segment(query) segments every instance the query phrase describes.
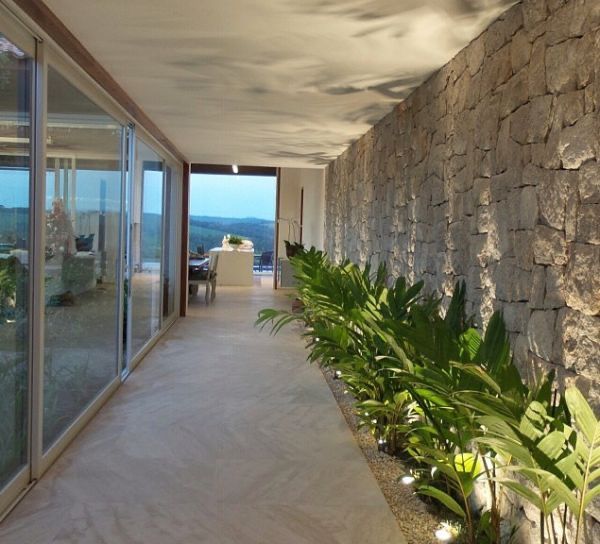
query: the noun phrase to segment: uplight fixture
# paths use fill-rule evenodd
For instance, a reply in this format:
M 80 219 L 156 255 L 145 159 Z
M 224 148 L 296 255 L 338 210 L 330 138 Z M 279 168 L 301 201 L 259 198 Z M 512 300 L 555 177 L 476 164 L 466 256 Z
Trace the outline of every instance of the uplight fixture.
M 410 485 L 415 482 L 415 477 L 411 475 L 406 475 L 401 478 L 401 483 L 405 485 Z
M 238 174 L 239 173 L 239 169 L 237 164 L 233 164 L 232 166 L 232 170 L 234 174 Z
M 453 536 L 451 532 L 448 528 L 444 527 L 441 528 L 435 531 L 435 536 L 438 541 L 443 542 L 450 542 L 453 538 Z

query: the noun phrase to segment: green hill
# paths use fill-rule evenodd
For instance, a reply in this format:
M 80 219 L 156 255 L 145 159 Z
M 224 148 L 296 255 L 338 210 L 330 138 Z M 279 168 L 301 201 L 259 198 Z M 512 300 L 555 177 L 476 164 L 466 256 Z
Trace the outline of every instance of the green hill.
M 252 241 L 256 252 L 272 251 L 274 246 L 274 221 L 256 218 L 230 218 L 222 217 L 190 216 L 189 242 L 191 250 L 196 250 L 201 244 L 206 252 L 213 247 L 220 247 L 223 237 L 228 234 L 235 234 Z

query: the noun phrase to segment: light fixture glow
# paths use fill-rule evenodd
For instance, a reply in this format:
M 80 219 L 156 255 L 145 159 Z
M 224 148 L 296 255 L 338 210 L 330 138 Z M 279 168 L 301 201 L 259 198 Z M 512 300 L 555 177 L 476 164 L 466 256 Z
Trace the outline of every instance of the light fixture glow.
M 453 539 L 453 535 L 452 534 L 447 528 L 443 527 L 435 531 L 435 537 L 441 542 L 449 542 Z
M 335 373 L 335 378 L 337 379 L 341 378 L 342 374 L 343 373 L 339 370 L 336 370 Z
M 238 174 L 239 173 L 239 169 L 237 164 L 233 164 L 232 166 L 232 170 L 234 174 Z
M 415 479 L 413 476 L 409 475 L 406 475 L 401 478 L 401 483 L 405 485 L 411 485 L 413 482 L 414 484 Z

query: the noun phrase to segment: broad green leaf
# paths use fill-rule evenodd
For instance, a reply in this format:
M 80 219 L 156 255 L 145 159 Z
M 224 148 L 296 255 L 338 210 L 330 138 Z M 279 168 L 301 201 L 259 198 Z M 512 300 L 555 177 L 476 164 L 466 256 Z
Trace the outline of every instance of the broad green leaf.
M 466 515 L 464 510 L 456 501 L 456 500 L 446 493 L 432 486 L 426 485 L 418 487 L 418 491 L 420 494 L 429 496 L 439 501 L 450 510 L 459 516 L 465 519 Z
M 574 387 L 569 387 L 565 393 L 565 399 L 570 412 L 577 425 L 582 431 L 590 444 L 596 444 L 600 436 L 600 426 L 594 415 L 593 411 L 579 390 Z

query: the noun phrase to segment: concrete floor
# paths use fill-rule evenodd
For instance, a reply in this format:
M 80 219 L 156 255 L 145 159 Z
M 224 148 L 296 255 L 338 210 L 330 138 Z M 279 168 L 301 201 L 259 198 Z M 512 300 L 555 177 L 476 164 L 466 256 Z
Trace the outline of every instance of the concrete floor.
M 272 338 L 252 327 L 259 308 L 290 303 L 287 298 L 266 286 L 250 288 L 219 288 L 215 304 L 208 308 L 199 302 L 192 304 L 189 317 L 178 322 L 31 492 L 0 527 L 1 544 L 278 544 L 317 543 L 404 544 L 404 539 L 318 368 L 309 365 L 298 333 L 289 329 Z

